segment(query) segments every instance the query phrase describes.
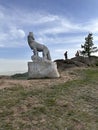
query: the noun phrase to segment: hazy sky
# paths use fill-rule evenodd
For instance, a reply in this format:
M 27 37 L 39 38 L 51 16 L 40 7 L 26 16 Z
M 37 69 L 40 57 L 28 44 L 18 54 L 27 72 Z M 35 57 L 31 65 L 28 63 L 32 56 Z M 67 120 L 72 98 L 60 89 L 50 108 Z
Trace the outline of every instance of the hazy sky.
M 95 46 L 98 46 L 98 0 L 0 0 L 0 75 L 2 71 L 6 73 L 14 71 L 26 71 L 27 69 L 27 63 L 31 58 L 32 52 L 29 47 L 27 41 L 27 36 L 30 31 L 32 31 L 33 32 L 35 36 L 35 40 L 46 45 L 49 49 L 53 60 L 58 59 L 63 59 L 65 55 L 63 55 L 66 50 L 68 51 L 68 56 L 69 58 L 74 57 L 76 51 L 81 49 L 81 45 L 85 42 L 84 38 L 88 35 L 89 31 L 93 33 L 94 42 Z

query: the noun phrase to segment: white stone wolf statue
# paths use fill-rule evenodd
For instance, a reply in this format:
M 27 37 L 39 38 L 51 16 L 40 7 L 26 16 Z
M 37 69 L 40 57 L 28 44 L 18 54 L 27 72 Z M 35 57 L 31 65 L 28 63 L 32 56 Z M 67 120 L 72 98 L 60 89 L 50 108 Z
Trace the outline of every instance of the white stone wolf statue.
M 42 52 L 43 58 L 47 60 L 51 60 L 50 52 L 49 51 L 47 47 L 46 46 L 35 41 L 35 39 L 33 35 L 33 32 L 29 32 L 28 39 L 28 43 L 31 49 L 33 50 L 34 56 L 38 56 L 38 52 Z

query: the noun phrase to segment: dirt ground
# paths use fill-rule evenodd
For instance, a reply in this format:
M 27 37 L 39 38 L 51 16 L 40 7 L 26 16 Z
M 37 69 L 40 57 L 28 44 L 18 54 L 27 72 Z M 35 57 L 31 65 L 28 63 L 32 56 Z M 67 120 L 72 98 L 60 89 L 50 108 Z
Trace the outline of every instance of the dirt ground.
M 60 74 L 60 78 L 50 79 L 37 79 L 25 80 L 13 79 L 7 76 L 1 76 L 0 79 L 0 89 L 3 89 L 9 87 L 13 87 L 17 85 L 20 86 L 27 87 L 31 87 L 31 86 L 35 88 L 38 87 L 36 88 L 45 87 L 49 86 L 47 87 L 54 85 L 58 85 L 56 84 L 67 82 L 67 81 L 75 79 L 77 77 L 75 71 L 73 71 L 79 68 L 72 68 L 74 69 L 69 69 L 65 71 L 61 71 Z

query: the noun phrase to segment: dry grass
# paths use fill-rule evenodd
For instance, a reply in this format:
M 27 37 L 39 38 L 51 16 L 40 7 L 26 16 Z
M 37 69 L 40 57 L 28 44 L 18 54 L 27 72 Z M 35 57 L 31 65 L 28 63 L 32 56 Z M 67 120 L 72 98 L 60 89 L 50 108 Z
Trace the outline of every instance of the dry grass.
M 9 87 L 3 87 L 0 91 L 0 130 L 98 130 L 98 68 L 91 68 L 87 69 L 76 69 L 67 71 L 62 73 L 62 77 L 59 79 L 54 79 L 36 80 L 32 80 L 28 81 L 24 80 L 24 83 L 25 84 L 18 82 L 22 80 L 18 80 L 12 81 L 16 84 L 9 84 Z M 3 82 L 1 85 L 4 85 L 4 79 Z M 65 79 L 68 78 L 67 80 Z M 27 87 L 26 85 L 27 82 Z

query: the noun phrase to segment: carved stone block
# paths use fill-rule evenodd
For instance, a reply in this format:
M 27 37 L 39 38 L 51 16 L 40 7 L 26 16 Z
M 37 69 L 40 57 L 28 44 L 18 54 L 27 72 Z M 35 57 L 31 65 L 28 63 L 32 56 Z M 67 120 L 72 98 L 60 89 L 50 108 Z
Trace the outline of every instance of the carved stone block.
M 30 79 L 37 78 L 35 79 L 42 78 L 56 78 L 60 77 L 59 73 L 57 69 L 57 64 L 55 62 L 49 61 L 44 61 L 40 62 L 28 62 L 28 78 Z

